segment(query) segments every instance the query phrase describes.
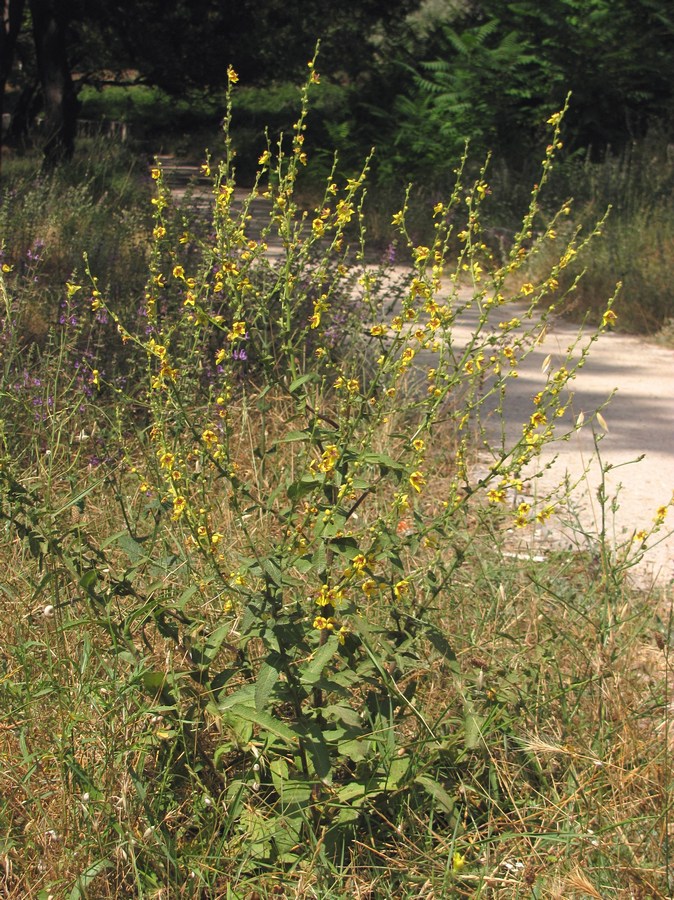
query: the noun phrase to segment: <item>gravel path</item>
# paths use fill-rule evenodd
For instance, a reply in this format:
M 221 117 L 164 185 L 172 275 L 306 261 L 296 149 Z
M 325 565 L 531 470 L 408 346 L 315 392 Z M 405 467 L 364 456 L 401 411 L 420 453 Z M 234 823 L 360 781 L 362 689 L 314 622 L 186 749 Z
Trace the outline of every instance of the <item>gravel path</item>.
M 637 337 L 607 331 L 593 345 L 588 360 L 570 386 L 572 397 L 563 423 L 572 424 L 582 412 L 589 421 L 568 442 L 559 441 L 545 448 L 529 472 L 542 474 L 535 482 L 539 495 L 557 486 L 568 472 L 571 485 L 571 509 L 579 527 L 573 529 L 554 526 L 528 536 L 534 547 L 552 544 L 583 547 L 582 531 L 594 535 L 602 530 L 602 511 L 597 492 L 602 482 L 602 468 L 607 496 L 605 530 L 612 546 L 620 545 L 636 530 L 651 528 L 658 508 L 669 503 L 674 493 L 674 351 Z M 519 367 L 519 378 L 510 382 L 505 414 L 508 437 L 515 441 L 533 411 L 532 398 L 545 385 L 544 362 L 550 354 L 553 368 L 564 364 L 568 349 L 576 339 L 579 327 L 558 318 L 551 323 L 545 339 Z M 674 580 L 674 531 L 674 508 L 662 528 L 649 542 L 650 550 L 634 573 L 642 585 L 655 579 L 662 586 Z M 596 422 L 589 424 L 592 411 L 614 395 L 602 414 L 609 430 L 605 433 Z M 474 324 L 468 314 L 454 333 L 467 340 Z M 601 435 L 598 445 L 601 462 L 596 455 L 593 432 Z

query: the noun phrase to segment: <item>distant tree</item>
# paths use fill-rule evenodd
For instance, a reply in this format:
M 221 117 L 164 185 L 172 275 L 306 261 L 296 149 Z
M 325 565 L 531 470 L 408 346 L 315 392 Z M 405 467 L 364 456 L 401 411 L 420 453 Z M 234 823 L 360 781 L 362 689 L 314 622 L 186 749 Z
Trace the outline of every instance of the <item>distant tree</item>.
M 617 147 L 644 134 L 650 124 L 657 120 L 667 125 L 674 94 L 674 8 L 670 0 L 545 0 L 518 0 L 517 4 L 499 0 L 478 0 L 480 15 L 496 18 L 504 32 L 514 32 L 527 41 L 528 48 L 540 68 L 544 67 L 549 76 L 548 97 L 558 106 L 568 91 L 572 91 L 572 105 L 567 124 L 570 139 L 576 146 L 593 147 L 600 152 L 608 146 Z
M 78 104 L 69 64 L 66 42 L 68 0 L 29 0 L 31 15 L 37 67 L 44 105 L 44 125 L 46 138 L 44 149 L 46 166 L 52 167 L 61 161 L 72 157 L 74 150 Z
M 96 72 L 134 69 L 142 81 L 159 86 L 173 95 L 183 95 L 194 89 L 216 89 L 226 84 L 228 64 L 233 65 L 244 81 L 261 83 L 301 76 L 319 38 L 321 42 L 321 71 L 354 81 L 378 64 L 384 42 L 397 30 L 406 28 L 405 17 L 421 0 L 356 0 L 346 6 L 327 0 L 185 0 L 27 0 L 32 25 L 36 63 L 45 111 L 46 161 L 51 165 L 72 154 L 77 104 L 71 73 L 73 67 L 92 76 Z M 10 71 L 22 18 L 24 0 L 1 0 L 5 10 L 1 52 L 3 94 Z
M 4 99 L 7 82 L 11 73 L 12 69 L 16 45 L 22 27 L 24 8 L 24 0 L 2 0 L 2 21 L 0 29 L 0 124 L 4 111 Z M 2 142 L 2 133 L 0 125 L 0 151 Z
M 389 169 L 417 180 L 422 172 L 450 173 L 468 138 L 477 157 L 490 148 L 516 168 L 528 165 L 532 147 L 539 144 L 546 118 L 561 106 L 571 91 L 571 106 L 563 127 L 566 148 L 590 153 L 598 159 L 610 148 L 615 151 L 644 135 L 652 124 L 674 134 L 674 10 L 670 0 L 521 0 L 474 0 L 455 5 L 449 18 L 446 9 L 426 5 L 423 32 L 417 28 L 417 43 L 413 53 L 400 58 L 405 87 L 381 112 L 381 121 L 388 124 Z
M 46 167 L 52 167 L 62 160 L 72 157 L 76 130 L 77 100 L 69 65 L 66 36 L 70 4 L 65 0 L 29 0 L 28 5 L 34 45 L 37 74 L 43 100 L 45 139 L 44 150 Z M 3 22 L 0 31 L 0 109 L 4 109 L 5 91 L 14 66 L 16 50 L 22 28 L 26 24 L 24 14 L 25 5 L 24 0 L 3 0 Z
M 70 23 L 72 48 L 79 67 L 117 69 L 125 67 L 138 71 L 142 79 L 178 96 L 192 88 L 215 88 L 226 84 L 226 68 L 231 63 L 244 80 L 260 82 L 292 78 L 303 72 L 319 38 L 321 42 L 321 69 L 354 78 L 376 63 L 382 41 L 397 29 L 406 27 L 405 18 L 422 0 L 358 0 L 346 5 L 327 0 L 196 0 L 110 0 L 104 3 L 70 0 Z

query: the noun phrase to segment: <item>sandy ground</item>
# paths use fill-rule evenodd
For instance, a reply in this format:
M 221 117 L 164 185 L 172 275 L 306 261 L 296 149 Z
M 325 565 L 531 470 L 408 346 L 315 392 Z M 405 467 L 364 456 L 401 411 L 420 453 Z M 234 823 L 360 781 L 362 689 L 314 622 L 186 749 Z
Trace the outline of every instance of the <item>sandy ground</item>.
M 562 426 L 574 423 L 582 412 L 587 422 L 569 441 L 558 441 L 546 447 L 528 473 L 542 473 L 535 483 L 539 496 L 558 485 L 569 473 L 571 510 L 579 528 L 561 528 L 559 523 L 529 536 L 533 553 L 549 544 L 583 546 L 582 532 L 595 535 L 602 530 L 602 508 L 597 493 L 603 479 L 608 499 L 603 526 L 612 547 L 619 546 L 637 530 L 650 530 L 658 507 L 668 504 L 674 493 L 674 351 L 640 338 L 607 331 L 593 344 L 589 357 L 570 387 L 572 395 Z M 532 398 L 545 385 L 544 362 L 549 355 L 553 369 L 563 365 L 578 333 L 578 326 L 558 318 L 551 322 L 546 337 L 519 367 L 519 377 L 509 383 L 505 414 L 508 438 L 515 441 L 533 410 Z M 663 586 L 674 581 L 674 531 L 674 511 L 672 507 L 663 527 L 648 542 L 650 550 L 633 573 L 641 584 L 654 580 Z M 477 316 L 469 311 L 454 331 L 458 342 L 469 338 Z M 602 413 L 608 432 L 592 419 L 592 412 L 614 395 Z M 601 435 L 596 449 L 594 434 Z

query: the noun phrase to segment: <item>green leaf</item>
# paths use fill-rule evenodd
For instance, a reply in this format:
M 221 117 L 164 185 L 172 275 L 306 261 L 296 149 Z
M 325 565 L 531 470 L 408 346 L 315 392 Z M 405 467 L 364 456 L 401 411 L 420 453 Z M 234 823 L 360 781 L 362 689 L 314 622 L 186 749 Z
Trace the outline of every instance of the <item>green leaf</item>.
M 79 900 L 87 896 L 87 887 L 102 871 L 112 868 L 113 864 L 109 859 L 103 859 L 89 866 L 83 873 L 79 875 L 74 886 L 69 895 L 69 900 Z
M 308 663 L 301 670 L 300 679 L 303 684 L 313 684 L 320 678 L 326 666 L 337 650 L 339 646 L 339 641 L 337 637 L 332 634 L 325 643 L 316 650 Z
M 334 704 L 324 707 L 324 713 L 326 718 L 340 721 L 344 724 L 353 728 L 358 728 L 362 726 L 362 721 L 358 712 L 352 708 L 338 704 Z
M 77 494 L 72 496 L 65 504 L 58 509 L 52 512 L 52 517 L 55 518 L 68 509 L 74 506 L 82 507 L 82 502 L 86 496 L 103 483 L 103 479 L 99 479 Z
M 151 693 L 159 693 L 165 687 L 167 679 L 166 677 L 166 673 L 161 671 L 147 671 L 142 674 L 141 679 L 144 689 Z
M 309 372 L 295 378 L 291 383 L 288 389 L 291 394 L 296 392 L 302 385 L 312 380 L 316 380 L 318 376 L 316 372 Z
M 330 548 L 346 556 L 347 558 L 352 559 L 360 553 L 360 548 L 358 542 L 352 537 L 341 537 L 339 538 L 334 538 L 330 540 Z
M 330 750 L 320 725 L 316 721 L 311 721 L 306 730 L 308 739 L 306 745 L 316 776 L 324 782 L 330 774 L 332 767 Z
M 313 557 L 301 557 L 295 560 L 294 564 L 296 569 L 302 574 L 306 574 L 313 569 Z
M 96 583 L 98 576 L 96 571 L 92 569 L 84 573 L 81 577 L 79 582 L 82 589 L 88 592 L 92 591 L 94 586 Z
M 361 740 L 350 740 L 348 741 L 341 741 L 338 748 L 339 756 L 344 757 L 357 763 L 365 760 L 368 756 L 369 748 L 365 741 Z
M 176 609 L 183 610 L 189 600 L 198 590 L 198 585 L 192 584 L 185 589 L 180 596 L 177 601 L 175 605 Z
M 404 471 L 404 466 L 386 454 L 382 453 L 364 453 L 359 457 L 362 462 L 367 464 L 379 466 L 382 474 L 386 474 L 388 470 L 397 471 Z
M 464 741 L 466 749 L 476 749 L 482 742 L 482 728 L 486 718 L 478 714 L 473 710 L 472 706 L 468 705 L 465 710 L 464 717 Z
M 418 776 L 413 780 L 418 784 L 427 792 L 446 813 L 452 814 L 455 810 L 455 801 L 439 783 L 429 776 L 424 774 Z
M 286 435 L 275 442 L 277 444 L 311 440 L 312 436 L 310 432 L 304 431 L 290 431 Z
M 359 782 L 352 782 L 338 789 L 337 795 L 340 802 L 346 804 L 351 807 L 357 807 L 361 806 L 368 796 L 374 796 L 382 792 L 380 791 L 368 791 L 365 785 Z
M 217 705 L 218 709 L 222 713 L 236 706 L 243 704 L 253 706 L 256 687 L 254 684 L 246 684 L 235 692 L 226 696 L 220 700 Z
M 303 475 L 299 480 L 290 484 L 287 489 L 288 498 L 294 501 L 301 499 L 322 486 L 325 480 L 324 476 L 318 477 L 311 475 Z
M 273 584 L 280 587 L 283 583 L 283 574 L 281 570 L 274 559 L 269 557 L 260 559 L 260 564 L 265 573 L 269 576 Z
M 229 708 L 229 713 L 234 716 L 237 716 L 256 725 L 263 730 L 279 738 L 289 744 L 296 745 L 298 741 L 298 736 L 295 731 L 266 712 L 247 706 L 240 704 L 235 704 Z
M 459 670 L 459 666 L 454 651 L 450 644 L 440 630 L 433 626 L 426 624 L 426 633 L 429 641 L 437 651 L 449 664 L 450 669 L 458 674 Z
M 404 780 L 408 773 L 411 761 L 409 757 L 404 756 L 394 758 L 391 763 L 387 775 L 387 787 L 392 790 L 397 789 Z
M 325 544 L 321 542 L 317 547 L 311 559 L 311 567 L 316 573 L 321 574 L 327 569 L 327 560 Z
M 134 565 L 149 558 L 141 544 L 132 537 L 129 533 L 125 531 L 116 536 L 115 542 L 120 550 L 122 550 Z
M 264 662 L 261 666 L 255 686 L 255 707 L 259 711 L 264 709 L 278 679 L 280 674 L 279 670 L 268 662 Z

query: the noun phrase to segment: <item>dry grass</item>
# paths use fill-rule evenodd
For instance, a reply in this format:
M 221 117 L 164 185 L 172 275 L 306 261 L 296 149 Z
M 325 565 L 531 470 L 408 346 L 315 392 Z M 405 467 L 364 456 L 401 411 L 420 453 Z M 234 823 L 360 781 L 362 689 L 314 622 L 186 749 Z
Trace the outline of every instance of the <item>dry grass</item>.
M 393 804 L 373 804 L 366 829 L 353 844 L 351 861 L 329 889 L 320 868 L 285 874 L 282 893 L 271 894 L 274 877 L 243 878 L 238 896 L 334 897 L 517 897 L 531 894 L 549 897 L 666 897 L 671 738 L 666 684 L 671 671 L 668 633 L 650 599 L 592 580 L 584 557 L 556 555 L 543 565 L 504 557 L 497 541 L 485 538 L 479 509 L 453 537 L 465 558 L 436 602 L 436 620 L 457 651 L 458 667 L 453 673 L 432 653 L 399 683 L 418 682 L 417 704 L 438 738 L 424 746 L 424 736 L 408 722 L 400 735 L 401 745 L 418 755 L 419 772 L 431 771 L 455 804 L 453 811 L 400 796 Z M 142 691 L 142 673 L 116 655 L 79 602 L 70 603 L 64 585 L 50 584 L 18 540 L 5 545 L 1 562 L 7 575 L 2 594 L 3 717 L 0 726 L 4 897 L 38 898 L 43 885 L 68 885 L 99 859 L 108 861 L 82 896 L 102 897 L 134 896 L 146 853 L 159 871 L 139 781 L 159 795 L 173 728 L 163 718 L 161 700 Z M 161 828 L 172 835 L 176 853 L 222 853 L 224 846 L 216 831 L 205 840 L 206 822 L 194 826 L 195 807 L 201 800 L 187 784 L 166 807 Z M 136 634 L 146 671 L 186 672 L 187 659 L 149 623 Z M 105 484 L 89 497 L 78 524 L 99 540 L 125 526 Z M 222 855 L 212 862 L 224 871 L 206 894 L 191 893 L 188 875 L 173 877 L 174 888 L 155 896 L 226 896 L 236 868 Z M 206 626 L 221 610 L 206 589 L 192 600 Z M 448 563 L 447 552 L 428 546 L 417 549 L 419 566 Z M 148 568 L 145 590 L 180 591 L 180 566 L 159 587 Z M 175 685 L 184 703 L 198 697 L 199 687 L 179 674 Z M 250 419 L 240 434 L 241 460 L 250 460 Z M 273 474 L 251 469 L 260 490 L 268 490 Z M 260 519 L 253 525 L 277 541 L 276 527 Z M 205 748 L 218 734 L 207 727 L 197 738 Z M 53 614 L 48 608 L 57 594 L 64 605 Z M 383 618 L 377 600 L 367 617 Z M 364 507 L 362 528 L 376 511 Z M 245 850 L 233 834 L 227 846 Z M 90 773 L 97 773 L 95 788 L 86 786 Z M 121 481 L 131 493 L 134 481 Z

